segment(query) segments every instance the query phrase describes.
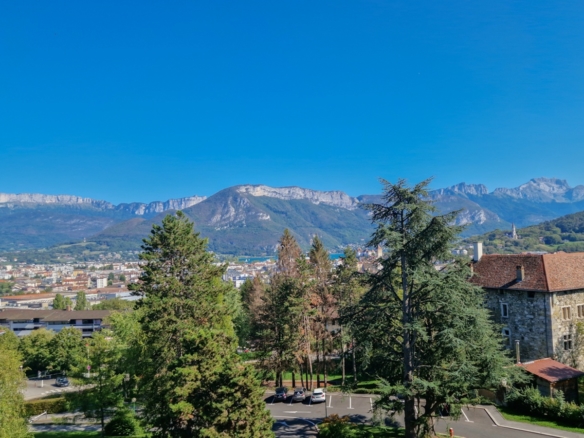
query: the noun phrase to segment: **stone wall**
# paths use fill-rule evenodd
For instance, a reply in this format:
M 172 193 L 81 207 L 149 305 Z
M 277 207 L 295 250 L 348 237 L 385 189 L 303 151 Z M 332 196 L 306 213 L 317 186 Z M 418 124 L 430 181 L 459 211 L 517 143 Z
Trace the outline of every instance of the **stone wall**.
M 584 340 L 582 335 L 578 335 L 576 331 L 577 325 L 584 322 L 584 313 L 581 313 L 582 317 L 578 316 L 578 305 L 584 305 L 584 290 L 569 291 L 552 293 L 551 305 L 552 313 L 552 331 L 554 343 L 554 352 L 557 360 L 580 369 L 584 366 L 584 358 L 576 353 L 576 351 L 584 351 Z M 570 335 L 572 351 L 564 350 L 564 335 Z M 565 314 L 564 309 L 566 307 L 570 308 L 570 319 L 564 318 Z
M 486 306 L 491 311 L 491 315 L 495 323 L 499 324 L 510 331 L 509 347 L 515 356 L 515 341 L 520 340 L 520 361 L 525 362 L 551 356 L 553 352 L 553 344 L 549 329 L 550 323 L 550 293 L 487 289 L 486 294 Z M 507 318 L 502 313 L 502 303 L 507 304 Z

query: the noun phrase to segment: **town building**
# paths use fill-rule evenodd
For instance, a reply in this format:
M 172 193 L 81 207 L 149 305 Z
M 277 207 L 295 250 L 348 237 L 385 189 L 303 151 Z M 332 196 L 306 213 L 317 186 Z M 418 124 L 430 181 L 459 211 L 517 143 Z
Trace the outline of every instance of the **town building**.
M 0 309 L 0 326 L 11 330 L 18 336 L 24 336 L 29 334 L 34 330 L 42 328 L 58 332 L 67 327 L 75 328 L 81 331 L 83 336 L 87 337 L 91 336 L 93 332 L 101 330 L 103 326 L 103 320 L 112 312 L 107 310 L 89 310 L 83 311 L 49 310 L 11 309 Z
M 584 349 L 576 328 L 579 323 L 584 323 L 584 253 L 567 253 L 561 252 L 550 254 L 482 255 L 482 244 L 475 245 L 472 267 L 473 273 L 472 282 L 484 288 L 486 292 L 486 306 L 490 311 L 495 322 L 502 326 L 502 334 L 509 348 L 515 350 L 517 341 L 519 343 L 520 363 L 550 357 L 576 367 L 584 365 L 578 353 Z

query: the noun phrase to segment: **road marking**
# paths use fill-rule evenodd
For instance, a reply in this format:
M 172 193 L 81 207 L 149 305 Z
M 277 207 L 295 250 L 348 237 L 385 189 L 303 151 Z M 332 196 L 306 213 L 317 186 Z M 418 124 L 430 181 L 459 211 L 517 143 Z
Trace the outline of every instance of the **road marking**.
M 274 404 L 275 396 L 272 396 L 272 401 L 270 405 L 273 405 Z
M 464 415 L 466 423 L 467 422 L 471 422 L 471 423 L 474 421 L 470 421 L 464 411 L 464 409 L 461 409 L 462 414 Z
M 352 409 L 351 410 L 355 408 L 352 407 L 352 403 L 351 396 L 349 398 L 350 405 L 348 409 Z
M 329 404 L 328 408 L 332 408 L 331 403 L 332 405 L 332 396 L 329 396 Z M 326 403 L 326 400 L 325 401 Z
M 372 398 L 370 398 L 371 411 L 372 409 L 373 411 L 373 405 Z
M 292 414 L 301 413 L 311 413 L 311 411 L 284 411 L 284 413 L 294 413 Z

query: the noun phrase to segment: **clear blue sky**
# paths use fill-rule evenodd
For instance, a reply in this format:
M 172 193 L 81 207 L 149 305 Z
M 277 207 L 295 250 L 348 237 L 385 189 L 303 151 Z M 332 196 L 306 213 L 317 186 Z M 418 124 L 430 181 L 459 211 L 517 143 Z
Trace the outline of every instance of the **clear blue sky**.
M 380 192 L 377 178 L 418 180 L 434 175 L 436 188 L 464 181 L 495 186 L 515 186 L 537 176 L 559 176 L 574 185 L 584 183 L 584 3 L 576 1 L 354 1 L 274 0 L 258 1 L 24 1 L 3 2 L 0 18 L 0 192 L 69 193 L 117 202 L 159 200 L 196 194 L 207 195 L 234 184 L 259 183 L 277 186 L 297 185 L 322 190 L 341 189 L 352 195 Z

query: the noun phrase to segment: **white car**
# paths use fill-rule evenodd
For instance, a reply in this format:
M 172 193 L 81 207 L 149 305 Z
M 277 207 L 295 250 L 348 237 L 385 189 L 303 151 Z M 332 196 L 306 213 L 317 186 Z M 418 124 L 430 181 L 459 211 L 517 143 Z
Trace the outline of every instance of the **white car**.
M 326 402 L 326 395 L 323 389 L 315 389 L 312 393 L 311 398 L 311 402 L 313 403 L 322 402 Z

